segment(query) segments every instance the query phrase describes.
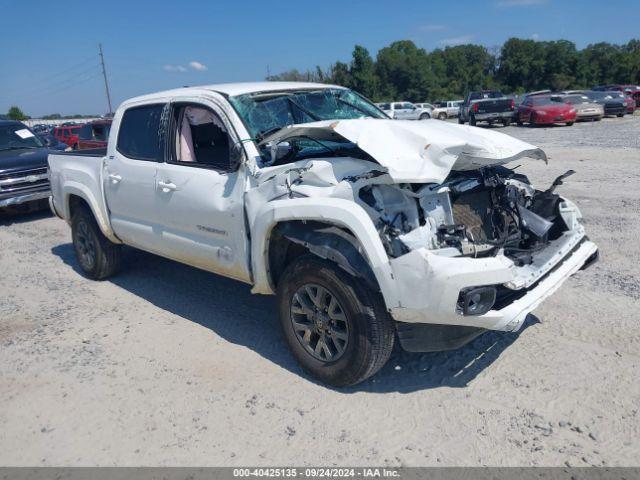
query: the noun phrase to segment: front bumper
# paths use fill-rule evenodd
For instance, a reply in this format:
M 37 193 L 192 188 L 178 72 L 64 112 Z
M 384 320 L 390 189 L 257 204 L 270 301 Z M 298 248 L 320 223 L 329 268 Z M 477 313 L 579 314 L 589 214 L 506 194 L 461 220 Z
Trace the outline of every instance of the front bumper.
M 49 189 L 44 191 L 40 191 L 27 194 L 24 194 L 2 199 L 0 201 L 0 208 L 5 207 L 18 205 L 33 201 L 41 200 L 47 198 L 51 195 L 51 191 Z
M 576 113 L 572 114 L 557 114 L 559 115 L 552 114 L 548 114 L 544 115 L 536 114 L 535 117 L 535 124 L 550 124 L 562 123 L 575 122 L 577 117 Z
M 391 261 L 395 279 L 401 290 L 399 306 L 390 308 L 390 312 L 395 321 L 416 324 L 435 324 L 445 326 L 461 326 L 492 330 L 515 331 L 521 327 L 527 315 L 561 286 L 564 281 L 579 270 L 591 264 L 597 256 L 597 246 L 586 238 L 583 232 L 571 232 L 552 243 L 535 258 L 533 264 L 524 268 L 515 266 L 508 258 L 502 255 L 474 259 L 466 257 L 442 257 L 426 249 L 418 249 Z M 502 295 L 491 310 L 482 315 L 463 315 L 458 309 L 459 292 L 465 288 L 490 285 L 499 286 L 502 291 L 512 295 Z

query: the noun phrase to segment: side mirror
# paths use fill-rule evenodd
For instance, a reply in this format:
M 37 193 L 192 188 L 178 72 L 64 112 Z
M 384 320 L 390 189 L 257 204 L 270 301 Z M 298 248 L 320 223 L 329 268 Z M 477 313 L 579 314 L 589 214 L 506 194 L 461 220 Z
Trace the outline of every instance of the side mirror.
M 274 142 L 270 142 L 266 145 L 270 152 L 271 160 L 271 165 L 273 165 L 279 160 L 286 157 L 293 151 L 293 146 L 288 142 L 284 141 L 278 143 Z

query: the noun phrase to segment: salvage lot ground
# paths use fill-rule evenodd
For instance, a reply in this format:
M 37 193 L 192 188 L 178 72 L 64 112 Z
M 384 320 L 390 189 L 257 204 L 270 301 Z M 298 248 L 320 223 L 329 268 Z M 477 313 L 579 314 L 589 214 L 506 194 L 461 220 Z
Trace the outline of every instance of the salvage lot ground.
M 300 371 L 285 347 L 279 331 L 272 297 L 251 296 L 248 286 L 138 251 L 128 250 L 124 272 L 111 280 L 95 284 L 79 275 L 67 225 L 45 213 L 0 219 L 0 465 L 219 465 L 330 464 L 349 465 L 637 465 L 640 454 L 640 332 L 638 328 L 640 296 L 640 115 L 564 128 L 495 128 L 546 148 L 550 165 L 529 160 L 520 167 L 541 188 L 571 167 L 578 172 L 559 189 L 582 208 L 589 234 L 601 247 L 601 262 L 572 278 L 531 316 L 519 334 L 487 333 L 460 351 L 436 354 L 395 353 L 387 366 L 374 378 L 350 390 L 332 390 L 313 382 Z

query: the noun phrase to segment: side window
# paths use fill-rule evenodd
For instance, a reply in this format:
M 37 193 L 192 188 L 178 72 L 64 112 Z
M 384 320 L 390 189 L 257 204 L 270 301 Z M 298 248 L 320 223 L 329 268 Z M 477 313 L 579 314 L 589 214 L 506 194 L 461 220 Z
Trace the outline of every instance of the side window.
M 152 161 L 162 161 L 162 151 L 160 143 L 160 129 L 162 113 L 164 105 L 162 104 L 128 108 L 124 113 L 119 128 L 117 144 L 117 150 L 126 157 L 139 160 Z
M 184 103 L 174 105 L 172 114 L 173 118 L 171 133 L 171 161 L 182 165 L 216 169 L 217 170 L 228 171 L 231 166 L 231 149 L 233 143 L 226 126 L 220 117 L 212 110 L 201 105 Z

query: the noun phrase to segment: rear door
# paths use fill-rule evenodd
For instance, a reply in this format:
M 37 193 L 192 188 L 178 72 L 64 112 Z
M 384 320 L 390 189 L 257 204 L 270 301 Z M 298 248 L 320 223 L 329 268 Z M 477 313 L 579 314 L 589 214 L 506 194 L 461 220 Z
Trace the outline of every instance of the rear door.
M 152 252 L 160 252 L 156 233 L 157 219 L 155 191 L 158 162 L 163 160 L 165 145 L 164 137 L 161 133 L 166 122 L 166 103 L 156 103 L 128 107 L 122 115 L 114 121 L 114 134 L 117 133 L 117 139 L 112 136 L 103 172 L 104 190 L 113 230 L 119 238 L 128 244 Z

